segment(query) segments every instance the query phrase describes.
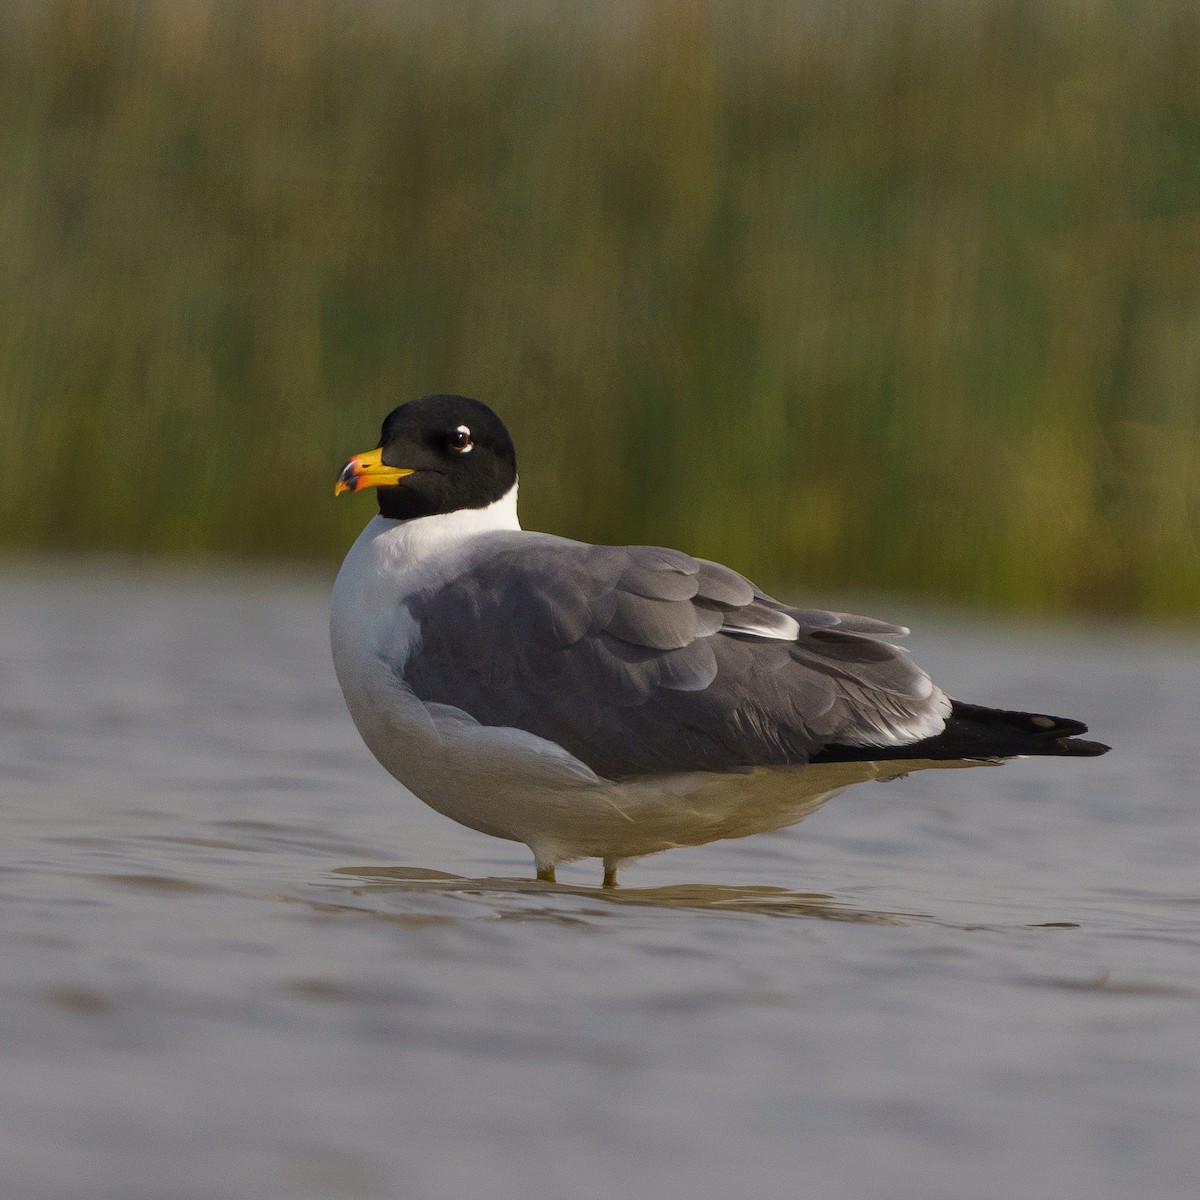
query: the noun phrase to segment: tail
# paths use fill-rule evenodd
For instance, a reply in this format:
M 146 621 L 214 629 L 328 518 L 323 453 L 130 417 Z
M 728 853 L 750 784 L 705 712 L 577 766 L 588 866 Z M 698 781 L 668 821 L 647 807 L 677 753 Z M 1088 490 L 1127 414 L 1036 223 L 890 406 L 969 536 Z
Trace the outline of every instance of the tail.
M 952 709 L 944 730 L 939 735 L 901 746 L 827 746 L 811 757 L 810 762 L 869 761 L 887 761 L 900 759 L 949 760 L 991 760 L 1022 756 L 1099 756 L 1109 751 L 1109 746 L 1077 737 L 1088 730 L 1084 723 L 1066 718 L 989 708 L 952 700 Z

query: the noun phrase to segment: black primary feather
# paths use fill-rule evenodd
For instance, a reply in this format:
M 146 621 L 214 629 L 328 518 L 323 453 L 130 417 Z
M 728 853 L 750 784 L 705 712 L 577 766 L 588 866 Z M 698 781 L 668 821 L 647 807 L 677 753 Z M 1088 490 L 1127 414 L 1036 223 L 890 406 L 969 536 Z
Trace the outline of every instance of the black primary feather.
M 1087 732 L 1087 725 L 1076 720 L 1046 715 L 989 708 L 953 700 L 951 713 L 943 733 L 880 754 L 876 748 L 830 744 L 811 757 L 812 762 L 876 761 L 902 759 L 944 761 L 984 760 L 1023 756 L 1100 756 L 1112 748 L 1102 743 L 1082 739 L 1076 735 Z

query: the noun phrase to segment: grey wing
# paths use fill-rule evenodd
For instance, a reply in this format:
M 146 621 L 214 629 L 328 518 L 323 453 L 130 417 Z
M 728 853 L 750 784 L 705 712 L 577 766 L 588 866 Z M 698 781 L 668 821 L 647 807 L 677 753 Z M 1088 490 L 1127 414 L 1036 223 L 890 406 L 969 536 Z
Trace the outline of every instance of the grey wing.
M 892 747 L 941 732 L 950 702 L 902 650 L 879 638 L 903 635 L 908 630 L 864 617 L 788 607 L 766 596 L 733 570 L 675 551 L 650 547 L 600 547 L 539 535 L 506 534 L 484 540 L 461 574 L 407 601 L 421 639 L 402 667 L 404 681 L 422 700 L 456 706 L 484 725 L 515 727 L 558 743 L 602 776 L 617 779 L 652 773 L 695 770 L 724 771 L 802 762 L 830 743 Z

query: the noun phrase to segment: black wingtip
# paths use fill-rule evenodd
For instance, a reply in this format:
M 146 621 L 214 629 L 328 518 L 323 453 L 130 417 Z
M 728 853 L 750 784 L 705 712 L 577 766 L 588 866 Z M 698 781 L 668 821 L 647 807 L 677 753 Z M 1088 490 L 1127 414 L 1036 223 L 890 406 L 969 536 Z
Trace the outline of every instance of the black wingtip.
M 1088 732 L 1088 726 L 1082 721 L 1045 714 L 996 709 L 961 702 L 955 700 L 946 733 L 964 735 L 967 739 L 994 744 L 998 754 L 1019 755 L 1049 755 L 1093 757 L 1106 753 L 1112 748 L 1105 744 L 1084 739 L 1077 735 Z
M 1090 757 L 1099 756 L 1109 752 L 1112 748 L 1106 744 L 1075 737 L 1059 738 L 1056 743 L 1056 750 L 1051 753 L 1067 756 L 1075 756 Z
M 1110 746 L 1076 736 L 1087 732 L 1088 726 L 1080 721 L 1043 714 L 987 708 L 955 700 L 944 731 L 932 737 L 900 747 L 826 746 L 811 758 L 812 762 L 914 759 L 981 761 L 1030 756 L 1093 757 L 1109 752 Z

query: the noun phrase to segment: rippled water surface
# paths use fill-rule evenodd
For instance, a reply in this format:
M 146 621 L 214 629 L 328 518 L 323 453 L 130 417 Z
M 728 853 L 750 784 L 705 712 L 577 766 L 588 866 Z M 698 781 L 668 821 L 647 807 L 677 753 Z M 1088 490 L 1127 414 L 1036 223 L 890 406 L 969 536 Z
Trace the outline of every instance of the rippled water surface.
M 790 831 L 659 856 L 627 869 L 615 894 L 597 891 L 598 863 L 560 868 L 560 885 L 535 884 L 527 851 L 460 829 L 405 795 L 371 760 L 346 717 L 327 658 L 325 586 L 306 577 L 9 566 L 0 575 L 0 1195 L 28 1200 L 641 1197 L 1144 1198 L 1195 1196 L 1200 1169 L 1200 821 L 1197 774 L 1200 644 L 1180 634 L 923 621 L 911 642 L 917 657 L 954 694 L 1080 716 L 1117 749 L 1103 760 L 1026 762 L 859 787 Z M 876 616 L 913 616 L 876 602 Z

